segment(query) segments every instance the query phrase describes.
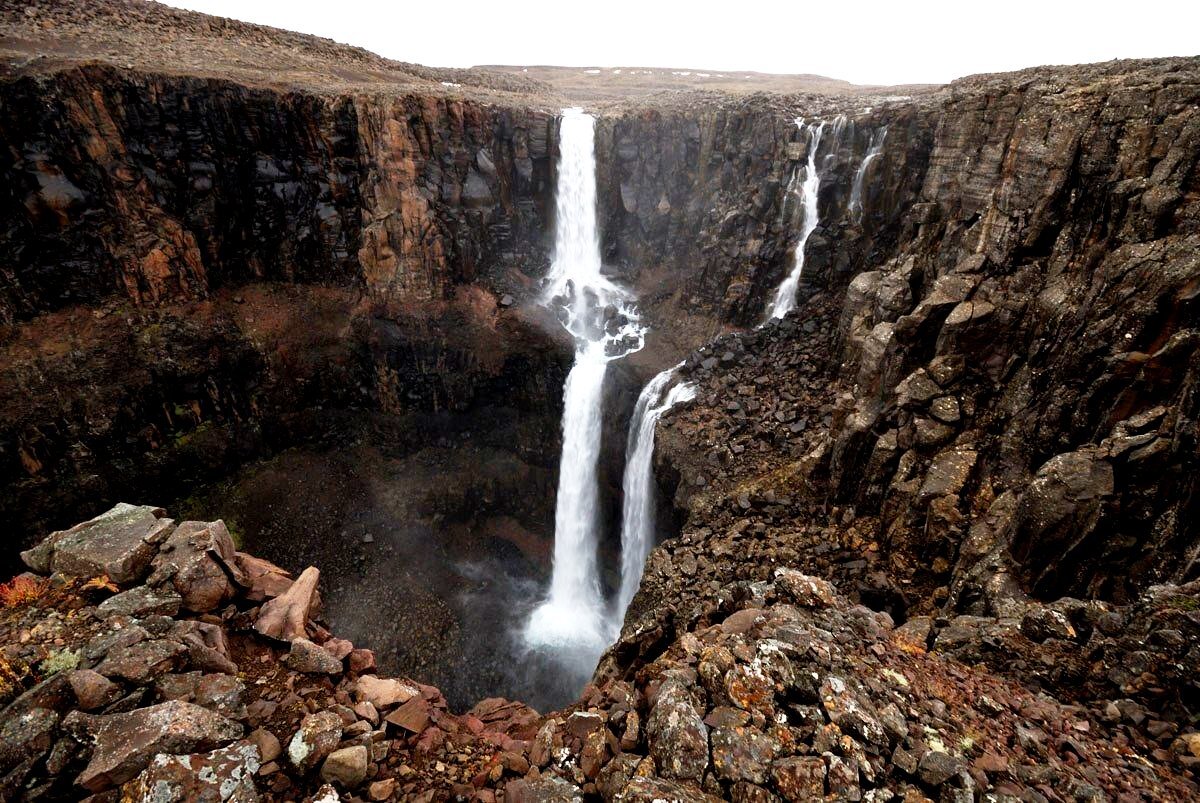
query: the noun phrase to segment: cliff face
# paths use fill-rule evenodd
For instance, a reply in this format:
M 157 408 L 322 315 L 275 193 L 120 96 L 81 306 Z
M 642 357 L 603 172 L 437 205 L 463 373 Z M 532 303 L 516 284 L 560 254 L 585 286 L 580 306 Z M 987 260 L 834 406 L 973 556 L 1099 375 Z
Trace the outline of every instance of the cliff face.
M 920 185 L 936 119 L 927 104 L 885 98 L 882 107 L 870 108 L 871 99 L 800 98 L 791 104 L 757 97 L 747 101 L 673 109 L 640 109 L 600 119 L 597 143 L 605 253 L 610 264 L 630 276 L 653 309 L 667 304 L 675 315 L 697 314 L 737 327 L 759 324 L 778 284 L 791 269 L 802 215 L 796 183 L 807 159 L 808 137 L 797 123 L 796 114 L 830 121 L 820 149 L 820 219 L 837 223 L 819 228 L 807 250 L 811 259 L 805 275 L 822 279 L 835 273 L 839 278 L 872 256 L 894 248 L 900 221 Z M 848 213 L 855 176 L 872 142 L 886 127 L 887 159 L 875 161 L 862 185 L 865 203 L 857 214 Z
M 497 402 L 555 415 L 558 348 L 521 315 L 500 319 L 499 297 L 521 291 L 545 269 L 550 228 L 553 119 L 546 113 L 445 98 L 289 93 L 213 79 L 144 74 L 88 65 L 41 77 L 19 77 L 2 84 L 6 116 L 0 127 L 5 259 L 0 271 L 0 321 L 6 323 L 0 393 L 8 400 L 0 419 L 4 511 L 25 540 L 43 528 L 92 511 L 100 498 L 138 492 L 163 480 L 177 493 L 290 441 L 327 432 L 339 410 L 436 411 Z
M 7 144 L 0 167 L 7 176 L 4 241 L 11 254 L 0 291 L 0 319 L 11 322 L 74 303 L 95 304 L 117 295 L 142 303 L 200 299 L 219 288 L 260 280 L 359 286 L 374 297 L 403 304 L 446 299 L 455 285 L 484 278 L 495 288 L 520 282 L 505 274 L 520 269 L 536 276 L 546 259 L 552 117 L 523 109 L 488 109 L 467 101 L 421 97 L 331 97 L 253 88 L 224 81 L 136 74 L 105 67 L 79 67 L 44 79 L 24 78 L 5 83 L 6 116 L 0 135 Z
M 705 582 L 764 579 L 773 563 L 819 567 L 867 600 L 903 616 L 946 606 L 953 613 L 1018 616 L 1027 594 L 1047 600 L 1069 595 L 1127 601 L 1157 582 L 1181 582 L 1195 577 L 1198 337 L 1200 270 L 1196 257 L 1200 77 L 1192 61 L 1170 60 L 967 79 L 954 85 L 938 103 L 910 109 L 904 137 L 888 140 L 873 172 L 884 194 L 867 189 L 861 225 L 845 205 L 845 173 L 821 182 L 821 224 L 811 239 L 796 318 L 717 341 L 689 358 L 690 377 L 700 385 L 697 402 L 665 420 L 660 432 L 660 469 L 685 517 L 684 537 L 657 552 L 614 657 L 618 664 L 713 604 Z

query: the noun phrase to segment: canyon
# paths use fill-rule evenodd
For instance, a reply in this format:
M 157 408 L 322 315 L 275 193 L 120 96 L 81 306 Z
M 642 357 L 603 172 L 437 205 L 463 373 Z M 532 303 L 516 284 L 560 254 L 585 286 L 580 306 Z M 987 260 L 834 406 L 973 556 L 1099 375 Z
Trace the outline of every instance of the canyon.
M 28 3 L 0 12 L 0 517 L 5 601 L 0 614 L 0 797 L 7 799 L 346 800 L 1185 800 L 1197 795 L 1200 626 L 1200 59 L 1160 58 L 966 77 L 946 86 L 858 87 L 813 76 L 618 78 L 559 68 L 441 70 L 400 63 L 321 39 L 125 0 Z

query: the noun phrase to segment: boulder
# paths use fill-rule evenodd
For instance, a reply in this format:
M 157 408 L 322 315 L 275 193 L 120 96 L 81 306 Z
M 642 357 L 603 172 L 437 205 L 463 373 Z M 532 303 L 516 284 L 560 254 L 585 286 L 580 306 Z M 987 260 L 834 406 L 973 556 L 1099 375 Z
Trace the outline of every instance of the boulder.
M 155 588 L 148 585 L 141 585 L 113 596 L 101 603 L 97 608 L 97 615 L 103 618 L 111 618 L 115 616 L 124 616 L 137 619 L 157 615 L 173 617 L 179 613 L 182 603 L 180 595 L 170 588 Z
M 139 684 L 146 683 L 161 675 L 181 667 L 186 660 L 187 648 L 178 642 L 166 639 L 142 640 L 130 646 L 111 650 L 102 662 L 96 667 L 96 671 L 105 677 L 125 680 Z
M 283 569 L 270 562 L 239 551 L 234 558 L 240 570 L 240 575 L 245 586 L 242 596 L 253 602 L 263 602 L 283 594 L 291 587 L 293 580 L 290 574 Z
M 322 765 L 320 772 L 322 780 L 338 784 L 343 788 L 351 790 L 360 787 L 365 781 L 367 776 L 368 762 L 368 752 L 366 747 L 362 745 L 356 745 L 344 748 L 331 752 Z
M 518 780 L 509 783 L 505 790 L 505 803 L 583 803 L 583 793 L 578 787 L 564 779 L 552 774 L 546 774 L 535 780 Z
M 272 762 L 282 754 L 282 747 L 278 738 L 271 732 L 263 728 L 258 728 L 250 733 L 247 739 L 257 747 L 261 762 Z
M 317 599 L 317 584 L 321 573 L 314 567 L 307 567 L 287 591 L 263 605 L 254 626 L 258 632 L 271 638 L 289 642 L 297 638 L 305 637 L 307 624 Z
M 615 803 L 707 803 L 722 799 L 708 794 L 693 786 L 677 783 L 660 778 L 638 776 L 633 778 L 629 782 L 614 798 Z
M 430 707 L 428 702 L 418 697 L 410 700 L 385 717 L 386 721 L 413 733 L 421 733 L 428 726 L 430 719 Z
M 825 786 L 826 766 L 824 760 L 819 756 L 790 757 L 776 762 L 771 769 L 775 787 L 784 800 L 790 803 L 801 803 L 805 801 L 818 800 L 824 796 Z
M 55 711 L 40 707 L 33 708 L 18 715 L 6 717 L 0 724 L 0 776 L 26 761 L 35 760 L 48 752 L 52 747 L 57 726 L 59 722 L 59 715 Z
M 95 671 L 87 669 L 81 669 L 70 672 L 68 679 L 79 706 L 82 710 L 89 711 L 100 708 L 116 700 L 121 694 L 121 687 Z
M 833 606 L 837 594 L 832 584 L 822 579 L 807 575 L 792 569 L 780 568 L 775 570 L 775 580 L 776 586 L 788 600 L 800 606 L 810 608 L 827 608 Z
M 379 678 L 371 675 L 364 675 L 355 682 L 355 693 L 359 700 L 369 702 L 378 710 L 384 710 L 409 701 L 419 695 L 419 691 L 413 686 L 396 679 Z
M 191 803 L 196 800 L 205 803 L 254 803 L 260 799 L 252 779 L 260 766 L 261 760 L 257 747 L 250 742 L 240 742 L 211 752 L 186 755 L 157 755 L 143 772 L 122 787 L 122 800 L 149 803 Z
M 299 728 L 289 742 L 287 750 L 288 758 L 292 765 L 303 773 L 309 772 L 317 767 L 337 746 L 341 739 L 343 723 L 341 718 L 334 712 L 326 710 L 305 716 Z
M 290 668 L 303 673 L 337 675 L 341 674 L 343 670 L 342 661 L 335 657 L 322 647 L 304 638 L 298 638 L 292 641 L 289 652 L 284 659 L 284 664 Z
M 762 731 L 749 726 L 714 727 L 711 737 L 713 769 L 719 778 L 730 782 L 745 781 L 759 784 L 767 782 L 769 766 L 781 750 L 780 744 Z
M 194 704 L 180 701 L 170 701 L 125 713 L 96 717 L 74 713 L 68 716 L 64 724 L 72 720 L 93 737 L 94 747 L 90 762 L 76 781 L 79 785 L 93 792 L 100 792 L 128 781 L 146 768 L 157 754 L 183 754 L 210 750 L 224 745 L 242 736 L 242 725 Z
M 233 596 L 236 584 L 243 587 L 247 582 L 236 559 L 236 549 L 223 521 L 207 523 L 186 520 L 176 528 L 162 545 L 152 563 L 153 571 L 148 581 L 154 585 L 167 585 L 180 595 L 184 607 L 193 612 L 202 613 L 214 610 Z
M 665 778 L 698 782 L 702 779 L 709 763 L 708 730 L 698 713 L 685 686 L 677 680 L 667 679 L 661 688 L 647 724 L 650 752 L 658 764 L 661 775 Z
M 120 503 L 100 516 L 66 530 L 53 533 L 32 549 L 20 554 L 29 567 L 39 574 L 58 572 L 71 576 L 89 578 L 103 575 L 119 585 L 134 586 L 144 578 L 159 545 L 170 534 L 173 521 L 162 517 L 165 512 L 158 508 Z

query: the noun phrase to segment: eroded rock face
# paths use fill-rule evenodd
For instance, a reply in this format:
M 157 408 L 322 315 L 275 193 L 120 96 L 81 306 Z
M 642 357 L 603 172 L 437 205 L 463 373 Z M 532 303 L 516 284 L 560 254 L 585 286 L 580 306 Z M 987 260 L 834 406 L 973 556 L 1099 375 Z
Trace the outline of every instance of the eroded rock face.
M 666 418 L 658 456 L 692 534 L 646 573 L 659 601 L 690 595 L 689 567 L 707 553 L 723 577 L 763 578 L 764 568 L 725 550 L 739 539 L 764 557 L 793 554 L 857 583 L 865 596 L 903 611 L 927 612 L 948 603 L 959 612 L 1000 614 L 1028 593 L 1047 600 L 1066 594 L 1129 602 L 1154 582 L 1191 580 L 1197 568 L 1169 557 L 1193 551 L 1195 506 L 1197 315 L 1196 206 L 1183 188 L 1196 186 L 1195 107 L 1200 85 L 1193 62 L 1166 60 L 975 78 L 958 82 L 941 99 L 912 108 L 914 135 L 887 141 L 878 167 L 887 176 L 897 160 L 919 167 L 919 178 L 900 193 L 903 221 L 884 214 L 860 224 L 839 202 L 836 171 L 822 186 L 822 243 L 810 243 L 797 319 L 715 342 L 690 357 L 688 375 L 701 386 L 695 404 Z M 786 533 L 757 543 L 754 535 L 781 525 Z M 809 507 L 817 500 L 839 506 L 832 516 Z M 729 367 L 718 359 L 724 351 L 738 356 Z

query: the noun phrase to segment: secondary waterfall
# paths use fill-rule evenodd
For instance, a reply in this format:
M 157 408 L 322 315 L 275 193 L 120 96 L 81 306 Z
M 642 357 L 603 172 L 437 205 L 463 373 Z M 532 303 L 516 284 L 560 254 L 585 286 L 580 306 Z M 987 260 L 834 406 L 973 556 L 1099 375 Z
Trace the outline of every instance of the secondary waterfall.
M 825 121 L 818 121 L 805 126 L 803 118 L 797 118 L 796 124 L 807 133 L 809 140 L 806 166 L 800 188 L 803 217 L 800 235 L 795 249 L 794 266 L 789 274 L 780 285 L 768 310 L 768 318 L 783 318 L 795 305 L 795 297 L 804 264 L 804 251 L 806 243 L 818 224 L 818 199 L 820 184 L 820 173 L 817 166 L 818 151 L 826 125 Z M 840 125 L 843 121 L 839 118 L 835 125 Z
M 546 649 L 584 674 L 591 672 L 609 637 L 597 563 L 599 502 L 598 467 L 602 426 L 602 393 L 608 362 L 642 348 L 645 333 L 628 293 L 603 275 L 596 223 L 596 190 L 593 118 L 578 109 L 565 109 L 560 124 L 555 247 L 544 300 L 575 339 L 575 360 L 564 387 L 563 442 L 556 502 L 553 571 L 549 595 L 533 612 L 523 632 L 527 646 Z
M 857 220 L 861 220 L 863 211 L 862 202 L 863 187 L 867 170 L 870 165 L 882 152 L 887 133 L 887 126 L 884 126 L 872 133 L 866 153 L 854 177 L 848 206 L 850 214 Z
M 767 319 L 784 317 L 796 304 L 796 291 L 800 283 L 800 276 L 804 271 L 804 247 L 820 221 L 817 208 L 817 199 L 821 192 L 821 169 L 817 163 L 817 151 L 821 151 L 821 140 L 828 124 L 822 119 L 804 126 L 804 118 L 796 118 L 796 125 L 809 136 L 809 156 L 804 168 L 804 178 L 800 183 L 800 203 L 803 207 L 804 220 L 800 227 L 800 237 L 796 244 L 796 253 L 790 274 L 781 282 L 767 311 Z M 835 156 L 839 141 L 846 127 L 846 116 L 841 114 L 833 120 L 833 150 L 826 155 L 826 161 Z
M 627 441 L 626 464 L 623 481 L 622 550 L 621 584 L 614 608 L 614 628 L 619 631 L 625 612 L 639 585 L 646 559 L 656 539 L 655 520 L 656 497 L 652 463 L 654 448 L 655 427 L 662 414 L 678 403 L 694 398 L 696 389 L 689 383 L 680 383 L 671 388 L 664 398 L 662 394 L 683 362 L 658 374 L 649 381 L 638 397 L 632 417 Z

